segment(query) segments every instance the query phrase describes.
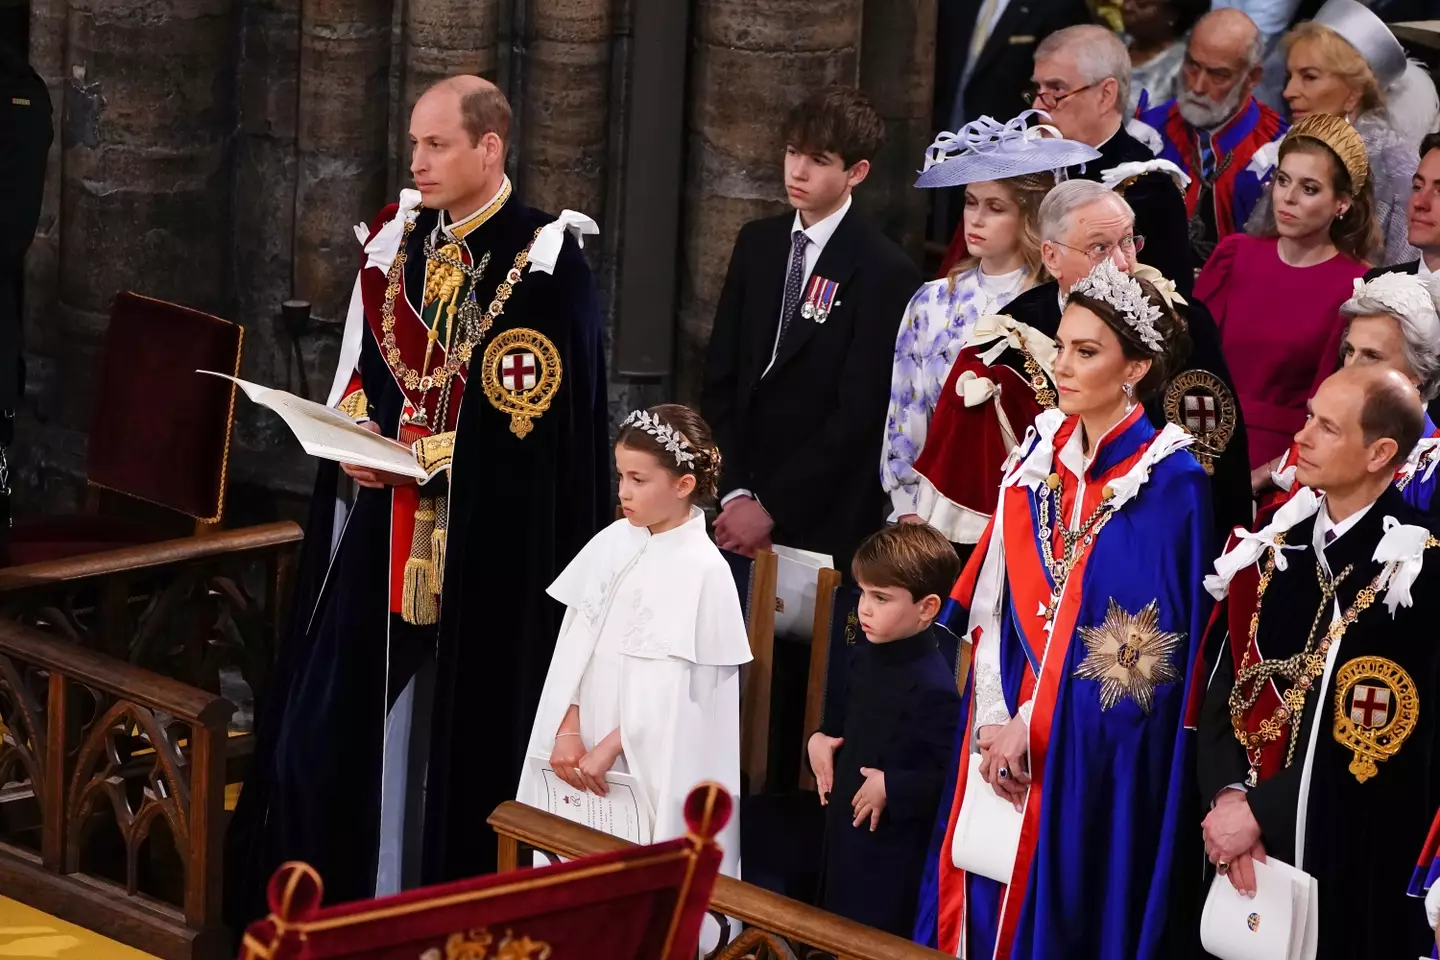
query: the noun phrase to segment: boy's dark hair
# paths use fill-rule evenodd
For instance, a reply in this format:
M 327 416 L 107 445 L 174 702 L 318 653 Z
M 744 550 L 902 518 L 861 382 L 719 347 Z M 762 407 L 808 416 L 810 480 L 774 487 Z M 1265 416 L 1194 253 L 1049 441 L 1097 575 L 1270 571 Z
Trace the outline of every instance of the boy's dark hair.
M 884 122 L 869 100 L 856 89 L 836 86 L 827 88 L 810 96 L 793 108 L 787 119 L 784 130 L 786 145 L 805 153 L 820 154 L 832 152 L 840 155 L 847 170 L 861 160 L 872 160 L 885 142 Z
M 1420 143 L 1419 152 L 1420 159 L 1423 160 L 1431 150 L 1440 149 L 1440 133 L 1430 133 L 1425 136 Z
M 886 527 L 868 537 L 857 549 L 852 562 L 852 576 L 859 582 L 872 587 L 902 587 L 908 590 L 914 602 L 933 594 L 943 599 L 948 596 L 960 573 L 961 564 L 953 545 L 940 533 L 928 524 L 898 523 Z

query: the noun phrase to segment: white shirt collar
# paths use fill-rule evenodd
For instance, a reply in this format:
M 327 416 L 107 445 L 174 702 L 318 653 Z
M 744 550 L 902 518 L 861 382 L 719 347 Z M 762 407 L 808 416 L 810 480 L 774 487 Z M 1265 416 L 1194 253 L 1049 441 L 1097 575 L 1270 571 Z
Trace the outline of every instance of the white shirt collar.
M 1433 272 L 1429 267 L 1423 253 L 1418 262 L 1417 275 L 1422 277 L 1431 276 Z
M 804 226 L 797 209 L 791 233 L 792 237 L 795 231 L 801 231 L 805 233 L 818 254 L 828 242 L 851 207 L 854 198 L 848 196 L 839 209 L 827 217 L 817 222 L 808 228 Z
M 1323 544 L 1327 533 L 1333 531 L 1334 537 L 1330 542 L 1337 540 L 1355 526 L 1368 512 L 1374 506 L 1374 502 L 1353 513 L 1345 519 L 1337 523 L 1330 517 L 1328 506 L 1322 498 L 1321 508 L 1318 512 L 1316 524 L 1318 530 L 1318 534 Z

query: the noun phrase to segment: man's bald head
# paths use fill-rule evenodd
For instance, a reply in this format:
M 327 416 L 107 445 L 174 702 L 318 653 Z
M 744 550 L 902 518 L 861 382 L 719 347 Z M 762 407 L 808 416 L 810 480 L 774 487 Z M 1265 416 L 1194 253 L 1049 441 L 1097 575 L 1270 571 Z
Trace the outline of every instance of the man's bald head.
M 502 187 L 511 114 L 509 102 L 494 84 L 477 76 L 454 76 L 434 84 L 417 101 L 410 116 L 411 172 L 425 207 L 445 210 L 457 221 L 478 210 L 498 194 Z
M 458 75 L 442 79 L 428 88 L 417 102 L 417 109 L 427 100 L 451 105 L 460 112 L 463 126 L 474 147 L 486 133 L 495 133 L 503 143 L 508 143 L 512 112 L 508 99 L 494 83 L 481 77 L 472 75 Z
M 1396 468 L 1403 463 L 1423 433 L 1424 414 L 1419 394 L 1408 378 L 1392 368 L 1359 364 L 1343 368 L 1326 379 L 1309 402 L 1309 417 L 1296 435 L 1297 455 L 1296 480 L 1354 508 L 1372 501 L 1392 482 Z
M 1424 407 L 1415 385 L 1396 369 L 1372 365 L 1352 365 L 1331 376 L 1352 378 L 1364 392 L 1359 421 L 1366 445 L 1388 437 L 1397 443 L 1397 457 L 1392 466 L 1398 467 L 1422 436 L 1424 428 Z
M 1194 127 L 1212 129 L 1222 124 L 1245 106 L 1252 91 L 1261 78 L 1264 49 L 1263 37 L 1255 23 L 1241 10 L 1223 8 L 1206 14 L 1198 20 L 1188 39 L 1178 95 L 1179 112 Z
M 1245 63 L 1247 69 L 1260 65 L 1264 53 L 1263 37 L 1258 27 L 1246 13 L 1236 8 L 1221 8 L 1207 13 L 1197 21 L 1191 32 L 1191 43 L 1197 43 L 1225 54 Z

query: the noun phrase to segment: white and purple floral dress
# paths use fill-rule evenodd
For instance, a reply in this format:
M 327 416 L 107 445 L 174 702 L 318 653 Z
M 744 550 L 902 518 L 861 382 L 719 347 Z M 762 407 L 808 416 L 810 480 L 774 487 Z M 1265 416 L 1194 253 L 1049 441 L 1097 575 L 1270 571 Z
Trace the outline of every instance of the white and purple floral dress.
M 969 328 L 978 317 L 994 314 L 1030 285 L 1025 267 L 1004 275 L 984 275 L 978 265 L 960 274 L 952 284 L 947 277 L 924 283 L 908 304 L 896 340 L 890 399 L 881 458 L 881 484 L 892 500 L 891 522 L 916 511 L 920 477 L 914 470 L 939 398 Z

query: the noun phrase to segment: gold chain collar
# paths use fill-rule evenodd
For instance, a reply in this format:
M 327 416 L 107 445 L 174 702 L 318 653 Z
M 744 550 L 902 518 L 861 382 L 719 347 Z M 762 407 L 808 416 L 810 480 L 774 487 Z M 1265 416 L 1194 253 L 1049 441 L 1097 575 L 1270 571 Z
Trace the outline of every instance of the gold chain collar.
M 1359 591 L 1354 602 L 1338 620 L 1333 620 L 1317 647 L 1312 650 L 1321 620 L 1333 601 L 1337 588 L 1354 568 L 1348 565 L 1336 578 L 1326 578 L 1322 585 L 1322 600 L 1304 647 L 1301 651 L 1283 660 L 1262 660 L 1252 666 L 1249 661 L 1256 642 L 1262 600 L 1275 571 L 1275 555 L 1285 542 L 1285 534 L 1276 537 L 1257 586 L 1255 609 L 1250 619 L 1247 645 L 1228 702 L 1234 734 L 1246 751 L 1249 768 L 1246 785 L 1257 785 L 1264 746 L 1277 740 L 1290 728 L 1290 740 L 1285 763 L 1287 769 L 1293 762 L 1305 701 L 1314 681 L 1324 673 L 1329 652 L 1361 614 L 1374 603 L 1384 574 L 1384 569 L 1365 587 Z M 1246 715 L 1262 694 L 1265 684 L 1278 675 L 1290 680 L 1293 686 L 1284 693 L 1281 702 L 1253 733 L 1246 730 Z M 1248 694 L 1244 688 L 1247 683 L 1251 685 Z
M 474 350 L 504 311 L 507 301 L 524 276 L 523 269 L 527 263 L 530 248 L 540 231 L 536 230 L 529 244 L 518 253 L 511 269 L 498 287 L 490 305 L 478 321 L 463 332 L 463 339 L 446 357 L 446 361 L 432 373 L 424 375 L 404 363 L 395 338 L 395 304 L 400 291 L 407 254 L 406 246 L 414 225 L 414 220 L 406 223 L 397 254 L 387 275 L 387 284 L 382 309 L 382 352 L 395 377 L 408 389 L 424 395 L 436 387 L 446 384 L 469 360 Z

